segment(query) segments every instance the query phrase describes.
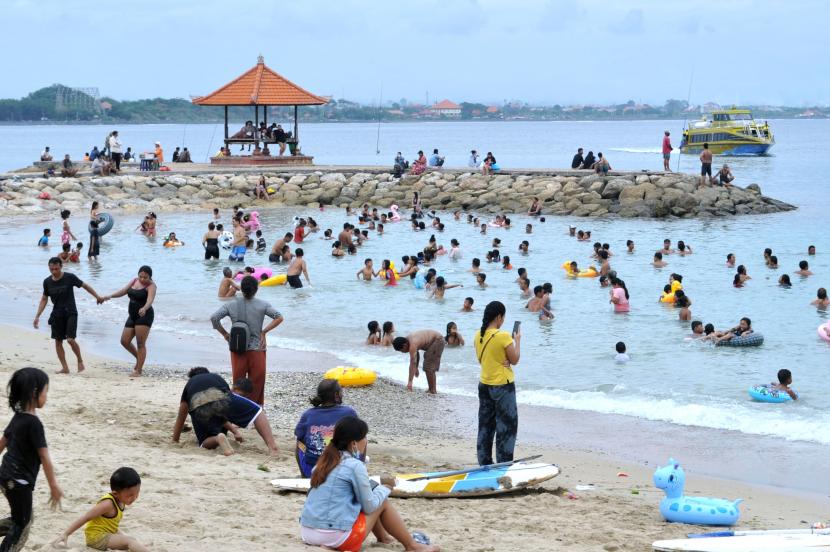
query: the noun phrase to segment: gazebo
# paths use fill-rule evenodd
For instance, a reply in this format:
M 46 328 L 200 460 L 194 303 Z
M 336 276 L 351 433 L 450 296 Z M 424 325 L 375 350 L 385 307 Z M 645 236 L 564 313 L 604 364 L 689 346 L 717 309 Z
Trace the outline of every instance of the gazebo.
M 275 144 L 273 137 L 266 136 L 259 132 L 260 120 L 260 106 L 262 106 L 262 120 L 267 124 L 267 106 L 294 106 L 293 132 L 288 141 L 291 154 L 283 156 L 275 155 L 228 156 L 211 158 L 211 164 L 234 165 L 259 165 L 312 164 L 313 157 L 301 154 L 298 147 L 298 107 L 302 105 L 321 105 L 328 103 L 326 99 L 309 92 L 286 79 L 265 65 L 263 56 L 259 55 L 255 66 L 224 86 L 206 96 L 194 97 L 191 103 L 204 106 L 224 106 L 224 143 L 228 152 L 231 144 L 253 145 L 259 148 L 260 144 Z M 253 120 L 255 129 L 250 136 L 237 136 L 229 135 L 228 114 L 230 106 L 254 106 Z

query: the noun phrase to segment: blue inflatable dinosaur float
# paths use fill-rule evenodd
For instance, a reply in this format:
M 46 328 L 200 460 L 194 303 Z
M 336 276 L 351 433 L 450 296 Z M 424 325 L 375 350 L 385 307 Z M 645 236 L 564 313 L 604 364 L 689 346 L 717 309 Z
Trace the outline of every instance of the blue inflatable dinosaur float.
M 655 486 L 665 491 L 666 497 L 660 502 L 660 513 L 667 521 L 699 525 L 728 526 L 734 525 L 738 521 L 740 514 L 738 507 L 742 499 L 731 501 L 713 498 L 684 496 L 685 474 L 679 463 L 670 458 L 668 465 L 658 468 L 655 472 L 653 477 Z

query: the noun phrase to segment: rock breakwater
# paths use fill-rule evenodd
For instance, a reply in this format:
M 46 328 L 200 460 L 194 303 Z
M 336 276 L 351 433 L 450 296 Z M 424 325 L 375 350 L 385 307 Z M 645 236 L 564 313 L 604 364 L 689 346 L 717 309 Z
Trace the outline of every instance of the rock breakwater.
M 395 203 L 407 209 L 415 192 L 419 192 L 424 207 L 429 209 L 516 213 L 525 212 L 534 196 L 541 200 L 544 215 L 644 217 L 710 217 L 771 213 L 792 210 L 797 207 L 762 195 L 756 183 L 745 187 L 698 187 L 698 178 L 693 175 L 673 173 L 615 173 L 605 176 L 568 171 L 558 173 L 534 171 L 509 173 L 487 176 L 476 173 L 444 170 L 396 179 L 388 171 L 297 171 L 276 172 L 133 174 L 104 177 L 48 178 L 23 175 L 0 175 L 0 213 L 15 214 L 47 212 L 65 208 L 73 210 L 85 208 L 96 199 L 104 210 L 141 211 L 202 210 L 214 207 L 227 208 L 237 204 L 245 206 L 316 206 L 320 203 L 339 207 L 369 204 L 385 207 Z M 273 191 L 271 202 L 253 199 L 253 191 L 262 174 Z

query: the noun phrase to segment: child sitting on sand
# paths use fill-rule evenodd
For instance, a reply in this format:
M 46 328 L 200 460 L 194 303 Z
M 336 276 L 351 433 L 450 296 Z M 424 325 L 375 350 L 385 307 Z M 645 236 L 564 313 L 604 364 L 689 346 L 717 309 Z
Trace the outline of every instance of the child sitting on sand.
M 69 536 L 85 524 L 86 546 L 98 550 L 128 550 L 132 552 L 150 552 L 148 548 L 138 542 L 135 538 L 129 537 L 119 531 L 119 526 L 125 507 L 134 503 L 140 494 L 141 480 L 139 475 L 133 468 L 123 467 L 115 471 L 110 478 L 110 493 L 105 494 L 92 509 L 71 524 L 54 544 L 61 544 L 66 547 Z
M 445 342 L 448 347 L 461 347 L 465 345 L 464 337 L 458 332 L 457 326 L 455 322 L 448 322 L 446 329 Z
M 770 389 L 777 391 L 781 391 L 785 392 L 790 396 L 792 400 L 798 400 L 798 395 L 789 387 L 792 383 L 792 375 L 790 370 L 786 369 L 780 369 L 777 374 L 778 379 L 778 383 L 774 382 L 770 384 Z

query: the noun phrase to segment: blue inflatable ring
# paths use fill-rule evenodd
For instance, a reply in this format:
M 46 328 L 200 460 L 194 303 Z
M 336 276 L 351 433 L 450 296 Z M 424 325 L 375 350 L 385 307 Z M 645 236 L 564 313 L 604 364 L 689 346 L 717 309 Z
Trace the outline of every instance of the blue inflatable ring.
M 789 402 L 793 400 L 791 396 L 787 393 L 782 391 L 772 389 L 771 385 L 757 385 L 749 388 L 748 393 L 751 399 L 759 402 L 776 403 L 780 403 Z
M 114 222 L 114 218 L 108 213 L 99 213 L 98 217 L 98 221 L 99 225 L 98 230 L 99 236 L 102 236 L 106 234 L 113 228 Z M 91 232 L 92 231 L 91 222 L 88 230 Z

